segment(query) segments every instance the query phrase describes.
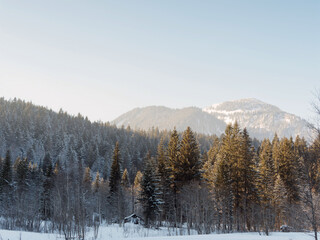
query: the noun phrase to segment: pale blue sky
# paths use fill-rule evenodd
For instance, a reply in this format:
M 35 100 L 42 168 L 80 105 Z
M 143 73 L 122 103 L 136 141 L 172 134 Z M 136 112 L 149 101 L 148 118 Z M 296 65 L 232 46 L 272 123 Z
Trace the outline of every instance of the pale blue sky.
M 0 95 L 8 99 L 18 97 L 57 110 L 61 108 L 73 114 L 81 113 L 93 120 L 108 121 L 133 108 L 151 105 L 163 105 L 176 108 L 191 106 L 203 107 L 223 101 L 253 97 L 278 106 L 284 110 L 308 118 L 312 115 L 310 108 L 313 90 L 320 87 L 320 0 L 297 1 L 291 0 L 258 0 L 246 1 L 242 0 L 198 1 L 175 0 L 121 1 L 42 1 L 8 1 L 0 0 Z

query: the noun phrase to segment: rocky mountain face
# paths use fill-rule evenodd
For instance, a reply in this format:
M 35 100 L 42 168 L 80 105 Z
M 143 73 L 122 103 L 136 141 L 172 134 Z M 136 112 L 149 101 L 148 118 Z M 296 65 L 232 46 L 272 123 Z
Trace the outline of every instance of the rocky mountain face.
M 191 107 L 180 109 L 172 109 L 165 107 L 157 106 L 153 106 L 142 108 L 137 108 L 122 115 L 112 122 L 118 126 L 129 126 L 134 129 L 142 129 L 147 130 L 153 127 L 158 127 L 160 130 L 177 128 L 178 131 L 184 131 L 188 125 L 196 132 L 206 134 L 214 134 L 219 135 L 223 133 L 227 124 L 237 121 L 243 129 L 245 126 L 249 132 L 251 137 L 255 137 L 259 139 L 268 138 L 272 138 L 276 132 L 280 137 L 295 137 L 298 135 L 308 138 L 309 134 L 306 121 L 298 116 L 282 111 L 278 107 L 268 104 L 256 99 L 240 99 L 242 100 L 230 101 L 212 105 L 203 109 Z

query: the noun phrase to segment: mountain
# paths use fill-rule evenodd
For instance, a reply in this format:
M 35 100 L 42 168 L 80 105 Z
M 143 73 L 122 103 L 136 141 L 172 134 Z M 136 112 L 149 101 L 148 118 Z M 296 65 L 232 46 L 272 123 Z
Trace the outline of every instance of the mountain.
M 220 120 L 216 117 L 203 111 L 199 108 L 194 107 L 190 107 L 181 109 L 173 109 L 161 106 L 150 106 L 143 108 L 136 108 L 122 115 L 113 121 L 118 127 L 123 126 L 129 126 L 134 129 L 141 129 L 148 130 L 154 127 L 158 127 L 160 131 L 167 129 L 172 130 L 175 126 L 178 131 L 183 131 L 189 126 L 195 131 L 199 133 L 210 134 L 222 134 L 226 126 L 225 122 L 222 120 Z
M 180 132 L 190 126 L 196 132 L 206 134 L 214 134 L 219 135 L 224 132 L 225 126 L 230 123 L 238 122 L 242 128 L 246 127 L 251 136 L 259 139 L 268 138 L 272 138 L 276 132 L 281 137 L 295 137 L 298 135 L 308 138 L 309 135 L 306 121 L 298 116 L 282 111 L 278 107 L 268 104 L 256 99 L 251 98 L 225 102 L 218 104 L 214 104 L 203 109 L 191 107 L 180 109 L 171 109 L 166 107 L 154 106 L 134 109 L 122 115 L 112 122 L 118 126 L 129 126 L 135 129 L 142 129 L 147 130 L 153 127 L 158 127 L 160 130 L 177 128 Z
M 308 138 L 309 134 L 306 121 L 298 116 L 285 112 L 274 106 L 253 98 L 244 99 L 233 101 L 229 101 L 218 104 L 215 104 L 209 107 L 203 109 L 203 111 L 208 113 L 227 123 L 231 123 L 238 121 L 241 127 L 246 127 L 251 135 L 259 139 L 263 139 L 264 137 L 271 138 L 273 137 L 275 132 L 281 137 L 295 137 L 298 135 Z

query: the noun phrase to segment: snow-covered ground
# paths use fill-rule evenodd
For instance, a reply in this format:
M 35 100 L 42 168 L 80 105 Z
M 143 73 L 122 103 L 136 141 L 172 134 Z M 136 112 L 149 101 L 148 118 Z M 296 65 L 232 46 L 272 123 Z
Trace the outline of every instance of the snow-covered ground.
M 159 230 L 151 229 L 146 229 L 140 226 L 127 224 L 124 228 L 117 225 L 105 225 L 100 227 L 97 240 L 121 239 L 134 240 L 310 240 L 314 239 L 312 233 L 278 233 L 280 232 L 271 233 L 270 236 L 260 235 L 257 233 L 242 233 L 222 234 L 200 235 L 194 235 L 174 236 L 177 234 L 181 234 L 174 229 L 163 228 Z M 0 230 L 0 240 L 55 240 L 64 239 L 64 237 L 58 234 L 37 233 L 5 230 Z M 88 231 L 86 238 L 88 240 L 94 240 L 93 232 Z M 186 234 L 185 230 L 182 231 Z

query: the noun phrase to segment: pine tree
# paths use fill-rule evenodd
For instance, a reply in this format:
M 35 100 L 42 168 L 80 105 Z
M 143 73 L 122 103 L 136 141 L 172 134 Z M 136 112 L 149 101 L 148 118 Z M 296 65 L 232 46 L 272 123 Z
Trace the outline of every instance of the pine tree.
M 272 145 L 268 139 L 264 139 L 260 147 L 259 158 L 259 164 L 258 169 L 259 173 L 258 188 L 258 192 L 260 197 L 260 201 L 262 206 L 262 219 L 265 232 L 267 236 L 269 234 L 269 230 L 273 228 L 274 218 L 274 209 L 273 202 L 274 198 L 275 176 L 276 176 L 275 171 L 274 162 L 272 158 Z
M 20 159 L 20 157 L 18 157 L 15 162 L 14 167 L 14 168 L 16 172 L 16 181 L 18 185 L 18 187 L 22 187 L 26 185 L 28 183 L 26 183 L 28 171 L 28 163 L 26 158 L 24 159 Z
M 120 156 L 119 143 L 117 142 L 115 146 L 113 157 L 113 161 L 112 163 L 110 176 L 109 183 L 110 191 L 111 195 L 114 193 L 118 192 L 120 185 L 121 181 L 120 162 Z
M 143 208 L 143 212 L 145 217 L 146 225 L 148 227 L 153 223 L 160 211 L 160 206 L 162 202 L 160 198 L 161 193 L 159 191 L 159 180 L 155 174 L 156 166 L 154 162 L 154 159 L 150 158 L 149 158 L 146 163 L 142 178 L 141 184 L 141 188 L 139 201 L 141 202 Z
M 286 222 L 285 217 L 285 216 L 287 213 L 287 209 L 288 209 L 287 205 L 288 201 L 288 197 L 286 187 L 280 175 L 277 175 L 275 182 L 274 193 L 273 192 L 274 198 L 273 203 L 275 207 L 276 216 L 275 221 L 276 225 L 276 229 L 279 229 L 281 225 L 282 224 Z
M 176 172 L 179 172 L 179 160 L 180 144 L 179 137 L 177 132 L 176 129 L 174 129 L 171 135 L 170 140 L 168 146 L 168 159 L 169 165 L 170 179 L 172 182 L 172 186 L 175 190 L 175 192 L 177 188 L 176 183 Z
M 3 163 L 1 175 L 0 185 L 2 189 L 6 188 L 10 186 L 12 181 L 12 177 L 11 160 L 11 154 L 9 149 L 6 153 L 6 156 Z
M 157 176 L 158 174 L 160 180 L 159 185 L 160 192 L 162 193 L 161 198 L 163 201 L 161 215 L 162 220 L 168 220 L 168 215 L 170 211 L 171 205 L 173 202 L 173 192 L 171 186 L 170 188 L 171 183 L 170 176 L 170 167 L 167 154 L 165 149 L 164 144 L 163 138 L 161 138 L 157 151 Z
M 162 185 L 164 185 L 164 182 L 169 178 L 168 169 L 169 171 L 168 160 L 165 151 L 163 140 L 163 138 L 162 137 L 158 146 L 157 153 L 157 166 L 158 172 L 160 176 Z
M 232 231 L 233 217 L 233 202 L 234 198 L 231 186 L 231 181 L 232 183 L 231 176 L 230 165 L 227 159 L 219 156 L 214 166 L 213 175 L 214 176 L 213 181 L 213 187 L 212 189 L 214 198 L 216 202 L 216 208 L 215 210 L 218 214 L 217 218 L 221 221 L 222 227 L 222 232 L 227 232 Z M 217 229 L 220 230 L 220 223 Z
M 232 174 L 232 170 L 234 159 L 234 154 L 239 149 L 235 149 L 236 145 L 234 143 L 233 127 L 230 123 L 226 128 L 225 133 L 222 138 L 219 152 L 217 156 L 217 160 L 214 166 L 213 190 L 217 203 L 217 212 L 222 212 L 221 216 L 218 217 L 222 219 L 222 231 L 227 232 L 232 231 L 233 223 L 233 213 L 234 197 L 234 193 L 232 183 L 233 183 Z
M 240 145 L 240 153 L 237 164 L 238 177 L 238 184 L 239 190 L 238 190 L 240 197 L 240 213 L 243 218 L 241 222 L 246 223 L 246 227 L 249 232 L 251 229 L 251 222 L 247 212 L 252 212 L 253 204 L 257 202 L 258 200 L 256 185 L 256 180 L 257 174 L 255 168 L 253 147 L 251 143 L 251 140 L 247 131 L 245 127 L 241 134 Z
M 53 169 L 51 157 L 49 153 L 47 153 L 44 158 L 43 160 L 42 169 L 43 175 L 47 177 L 51 177 L 52 173 L 53 173 Z
M 183 185 L 189 183 L 193 180 L 200 180 L 200 169 L 201 165 L 200 160 L 200 153 L 199 146 L 193 133 L 189 126 L 184 132 L 181 142 L 180 152 L 180 156 L 179 160 L 176 164 L 176 168 L 174 172 L 175 178 L 178 184 Z
M 280 165 L 279 160 L 280 162 L 279 157 L 280 159 L 279 154 L 279 149 L 280 141 L 277 135 L 278 134 L 275 134 L 273 139 L 272 142 L 272 156 L 274 163 L 276 175 L 279 171 L 279 163 Z
M 309 149 L 310 158 L 309 156 L 312 166 L 310 166 L 311 173 L 310 177 L 311 177 L 313 187 L 315 192 L 319 193 L 320 191 L 320 133 L 315 140 L 314 140 Z
M 203 178 L 211 185 L 213 184 L 214 178 L 214 174 L 213 176 L 214 170 L 214 166 L 217 161 L 217 157 L 219 152 L 220 146 L 220 142 L 218 138 L 215 138 L 212 146 L 208 152 L 207 154 L 208 158 L 207 161 L 204 162 L 203 169 Z
M 308 149 L 307 143 L 304 138 L 299 138 L 301 137 L 297 136 L 294 143 L 295 165 L 296 163 L 296 174 L 297 172 L 299 179 L 303 174 L 304 176 L 304 167 L 305 163 L 310 164 L 312 163 L 309 160 L 310 155 Z M 309 173 L 312 174 L 314 173 Z
M 102 172 L 102 176 L 105 180 L 106 179 L 108 178 L 109 170 L 108 163 L 108 159 L 109 158 L 105 157 L 103 170 Z
M 52 208 L 51 193 L 53 185 L 53 181 L 52 177 L 53 173 L 53 168 L 51 158 L 49 153 L 48 152 L 43 160 L 42 170 L 43 178 L 43 184 L 41 202 L 41 208 L 42 218 L 45 219 L 50 219 L 50 218 L 52 214 Z
M 297 168 L 298 166 L 294 152 L 294 148 L 292 139 L 283 138 L 281 141 L 279 146 L 278 173 L 282 180 L 286 188 L 288 196 L 288 203 L 290 204 L 297 203 L 299 199 L 298 178 L 299 177 Z
M 236 222 L 238 232 L 240 229 L 240 223 L 239 219 L 243 208 L 242 203 L 243 192 L 244 188 L 243 169 L 244 167 L 242 166 L 244 157 L 242 152 L 244 151 L 241 145 L 242 137 L 240 127 L 236 121 L 231 127 L 231 131 L 228 137 L 226 136 L 228 141 L 223 145 L 226 159 L 229 163 L 230 167 L 231 185 L 233 200 L 233 212 L 234 216 L 232 220 Z
M 272 158 L 272 146 L 269 140 L 268 139 L 264 139 L 262 143 L 260 148 L 259 159 L 260 159 L 259 168 L 260 179 L 259 184 L 259 191 L 262 204 L 270 207 L 270 201 L 272 201 L 275 182 L 275 175 L 276 177 L 274 162 Z

